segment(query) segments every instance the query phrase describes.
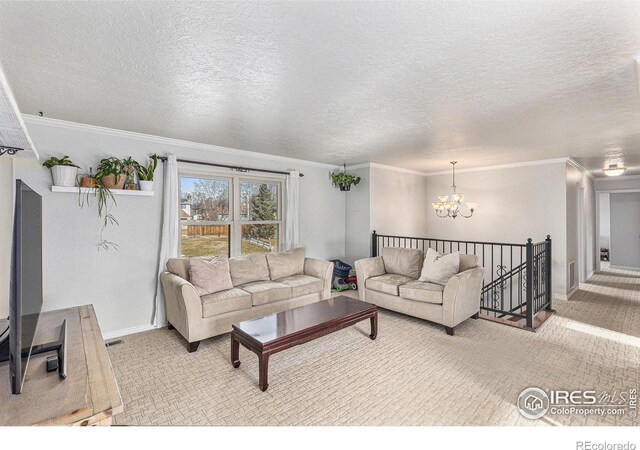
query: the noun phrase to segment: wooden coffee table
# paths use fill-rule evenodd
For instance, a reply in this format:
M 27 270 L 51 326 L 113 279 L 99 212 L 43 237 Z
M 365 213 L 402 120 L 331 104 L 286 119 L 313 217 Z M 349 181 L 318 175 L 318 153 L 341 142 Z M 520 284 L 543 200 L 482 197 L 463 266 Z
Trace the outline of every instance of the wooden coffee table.
M 254 320 L 247 321 L 234 325 L 231 334 L 231 361 L 234 368 L 238 368 L 240 364 L 239 355 L 239 344 L 256 353 L 259 359 L 259 388 L 265 392 L 268 387 L 268 363 L 270 355 L 297 345 L 302 344 L 344 328 L 366 319 L 370 319 L 371 325 L 371 332 L 369 336 L 373 341 L 377 335 L 377 306 L 349 298 L 344 296 L 340 296 L 335 298 L 303 306 Z

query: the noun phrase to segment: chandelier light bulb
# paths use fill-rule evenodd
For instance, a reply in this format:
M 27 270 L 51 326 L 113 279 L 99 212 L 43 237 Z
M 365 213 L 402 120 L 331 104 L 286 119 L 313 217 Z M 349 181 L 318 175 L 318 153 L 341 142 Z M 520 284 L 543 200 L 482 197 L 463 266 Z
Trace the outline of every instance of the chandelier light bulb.
M 603 169 L 603 173 L 607 176 L 619 176 L 623 174 L 626 170 L 626 168 L 624 167 L 618 166 L 618 164 L 610 164 Z

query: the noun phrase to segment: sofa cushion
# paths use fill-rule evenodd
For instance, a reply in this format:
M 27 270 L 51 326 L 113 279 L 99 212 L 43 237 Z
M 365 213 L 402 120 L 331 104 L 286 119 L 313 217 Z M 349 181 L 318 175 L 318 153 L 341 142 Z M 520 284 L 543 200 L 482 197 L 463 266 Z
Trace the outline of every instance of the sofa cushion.
M 166 267 L 169 272 L 182 278 L 189 281 L 189 272 L 190 266 L 188 258 L 171 258 L 166 262 Z M 205 260 L 207 258 L 202 258 Z
M 243 290 L 236 288 L 226 290 L 207 295 L 201 296 L 202 308 L 202 314 L 203 318 L 214 316 L 234 311 L 252 308 L 251 294 Z
M 423 253 L 422 251 L 417 249 L 385 247 L 382 250 L 382 256 L 384 263 L 386 274 L 397 274 L 412 278 L 418 278 L 422 269 Z
M 460 262 L 460 256 L 459 252 L 452 253 L 443 255 L 430 248 L 429 248 L 425 257 L 421 274 L 419 279 L 420 281 L 445 285 L 450 278 L 458 273 Z
M 268 253 L 266 256 L 271 280 L 276 280 L 294 275 L 303 274 L 304 270 L 304 258 L 305 260 L 304 248 L 297 248 L 289 251 L 283 252 Z
M 228 257 L 224 254 L 209 260 L 204 260 L 198 257 L 193 257 L 189 258 L 189 280 L 193 285 L 200 296 L 231 289 L 234 287 L 229 273 L 229 264 Z
M 444 286 L 432 283 L 428 283 L 419 281 L 412 281 L 399 287 L 399 293 L 402 298 L 426 303 L 441 304 L 443 303 L 443 294 Z
M 269 269 L 267 264 L 266 255 L 262 253 L 254 253 L 242 256 L 234 257 L 229 260 L 231 277 L 234 286 L 237 286 L 256 281 L 265 281 L 269 280 Z
M 469 254 L 460 254 L 459 273 L 473 268 L 478 266 L 478 256 Z
M 291 298 L 292 288 L 288 285 L 271 281 L 258 281 L 238 286 L 243 290 L 249 292 L 251 295 L 252 306 L 256 306 L 274 302 Z
M 367 279 L 365 283 L 365 287 L 372 290 L 385 293 L 392 295 L 399 295 L 399 286 L 415 280 L 415 278 L 411 278 L 403 275 L 393 274 L 386 274 Z
M 290 286 L 292 291 L 292 297 L 298 297 L 304 295 L 322 292 L 323 288 L 323 282 L 321 279 L 307 275 L 295 275 L 283 278 L 276 280 L 276 282 Z

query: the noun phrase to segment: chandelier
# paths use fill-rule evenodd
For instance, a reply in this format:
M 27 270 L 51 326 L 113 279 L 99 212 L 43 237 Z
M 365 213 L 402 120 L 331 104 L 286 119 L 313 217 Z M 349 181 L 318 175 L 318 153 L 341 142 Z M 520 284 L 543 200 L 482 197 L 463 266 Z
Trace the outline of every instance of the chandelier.
M 464 194 L 458 193 L 455 182 L 455 166 L 458 161 L 452 161 L 451 163 L 453 167 L 453 180 L 452 187 L 454 192 L 450 195 L 442 195 L 438 197 L 439 201 L 432 203 L 434 209 L 437 216 L 441 218 L 451 218 L 455 219 L 457 216 L 461 216 L 465 218 L 469 218 L 472 216 L 477 205 L 474 203 L 467 203 L 466 206 L 469 210 L 469 214 L 464 214 L 462 210 Z

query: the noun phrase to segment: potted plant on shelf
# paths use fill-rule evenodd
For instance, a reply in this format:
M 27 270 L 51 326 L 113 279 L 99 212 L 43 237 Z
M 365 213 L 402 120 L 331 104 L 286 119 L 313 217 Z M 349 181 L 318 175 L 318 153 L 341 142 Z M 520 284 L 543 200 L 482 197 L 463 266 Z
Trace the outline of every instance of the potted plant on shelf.
M 153 191 L 153 185 L 154 173 L 158 163 L 158 158 L 156 154 L 155 154 L 150 157 L 149 163 L 147 167 L 136 163 L 139 178 L 140 190 L 145 191 Z
M 122 161 L 124 167 L 125 177 L 124 190 L 138 190 L 138 186 L 136 174 L 137 174 L 136 170 L 139 165 L 131 156 Z
M 341 173 L 341 171 L 331 172 L 331 177 L 333 185 L 339 187 L 341 191 L 350 191 L 351 185 L 358 185 L 362 178 L 346 172 L 346 165 L 345 168 Z
M 114 157 L 102 159 L 98 167 L 96 176 L 95 177 L 98 185 L 110 190 L 111 189 L 122 189 L 125 182 L 125 165 L 123 161 Z
M 51 170 L 54 186 L 74 187 L 76 184 L 76 179 L 79 166 L 75 165 L 66 154 L 63 158 L 50 157 L 41 165 Z

